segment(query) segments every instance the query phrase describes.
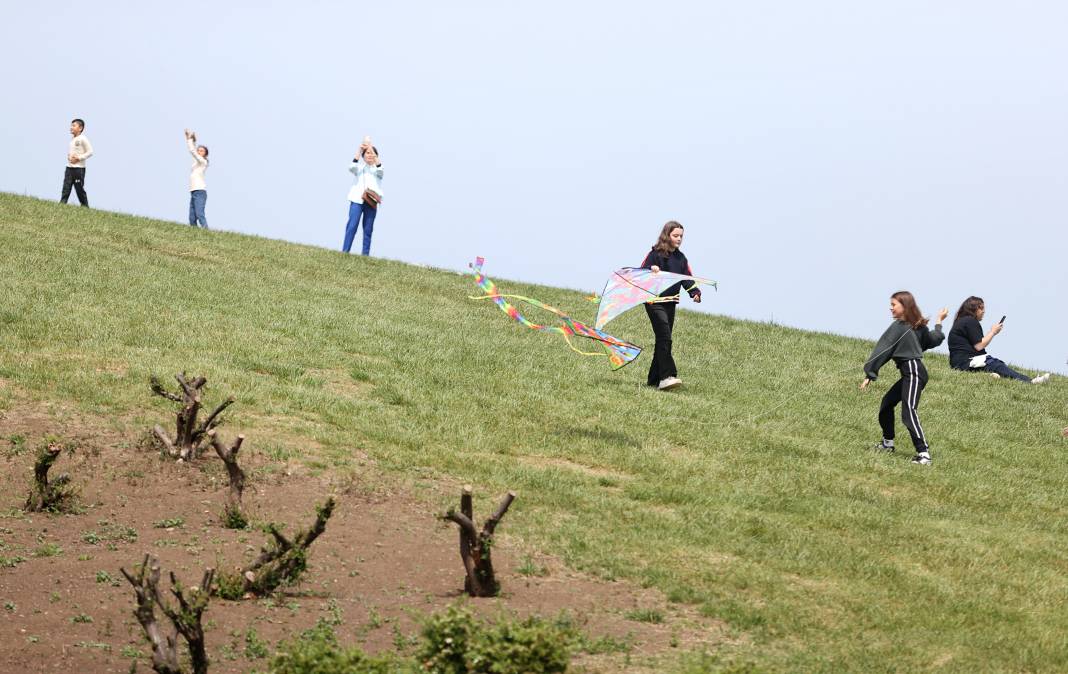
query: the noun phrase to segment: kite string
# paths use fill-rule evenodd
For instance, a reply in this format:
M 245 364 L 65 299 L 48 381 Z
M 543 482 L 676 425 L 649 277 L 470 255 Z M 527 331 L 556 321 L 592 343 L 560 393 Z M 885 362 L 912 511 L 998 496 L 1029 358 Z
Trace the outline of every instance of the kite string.
M 659 295 L 637 284 L 626 277 L 619 273 L 619 270 L 614 270 L 613 274 L 621 279 L 628 284 L 655 297 L 660 297 Z M 706 284 L 718 288 L 716 282 L 696 277 L 689 277 L 695 279 L 694 284 L 699 285 Z M 671 300 L 678 300 L 681 294 L 677 294 L 669 298 L 664 298 Z M 663 300 L 649 300 L 645 303 L 652 303 Z

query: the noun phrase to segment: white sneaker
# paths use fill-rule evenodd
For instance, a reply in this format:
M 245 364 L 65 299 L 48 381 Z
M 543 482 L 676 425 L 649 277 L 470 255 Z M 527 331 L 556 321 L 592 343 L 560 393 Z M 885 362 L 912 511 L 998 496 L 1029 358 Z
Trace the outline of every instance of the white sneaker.
M 668 377 L 661 380 L 658 385 L 658 389 L 662 391 L 667 390 L 673 389 L 681 385 L 682 385 L 682 381 L 676 377 Z
M 990 373 L 992 378 L 996 379 L 1000 379 L 1001 377 L 1001 375 L 997 373 Z
M 1051 378 L 1051 373 L 1047 372 L 1032 379 L 1031 382 L 1033 384 L 1040 384 L 1045 383 Z

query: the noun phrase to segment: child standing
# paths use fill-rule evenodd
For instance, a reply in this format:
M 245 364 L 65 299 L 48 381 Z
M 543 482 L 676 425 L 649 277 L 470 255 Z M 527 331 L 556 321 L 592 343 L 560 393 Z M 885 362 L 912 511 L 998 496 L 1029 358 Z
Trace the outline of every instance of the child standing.
M 894 452 L 894 409 L 899 402 L 902 406 L 901 415 L 916 450 L 912 464 L 929 465 L 932 461 L 928 444 L 917 413 L 920 396 L 928 381 L 928 373 L 922 362 L 923 352 L 939 345 L 945 339 L 941 326 L 949 311 L 944 307 L 940 312 L 934 330 L 929 330 L 912 294 L 906 290 L 892 294 L 890 308 L 894 321 L 881 336 L 864 367 L 865 378 L 859 387 L 864 390 L 870 382 L 876 380 L 881 367 L 892 358 L 902 376 L 882 398 L 878 417 L 884 438 L 873 449 L 889 452 Z
M 82 207 L 89 207 L 87 195 L 84 188 L 86 167 L 86 160 L 93 155 L 92 145 L 84 134 L 85 122 L 77 118 L 71 121 L 70 132 L 72 138 L 69 145 L 65 173 L 60 202 L 66 204 L 73 186 Z
M 376 148 L 372 145 L 370 136 L 366 136 L 348 169 L 354 176 L 354 183 L 349 192 L 349 212 L 342 249 L 344 253 L 349 253 L 362 217 L 363 229 L 362 255 L 369 256 L 375 217 L 383 194 L 382 190 L 383 170 Z
M 674 285 L 661 293 L 660 297 L 670 297 L 675 299 L 661 302 L 645 303 L 644 307 L 651 322 L 655 337 L 654 353 L 647 378 L 647 385 L 656 387 L 660 390 L 670 390 L 681 385 L 672 353 L 672 331 L 680 289 L 684 287 L 695 303 L 701 303 L 701 292 L 692 281 L 685 281 Z M 680 249 L 683 239 L 684 227 L 676 221 L 669 221 L 663 227 L 657 241 L 645 258 L 640 266 L 656 273 L 663 271 L 693 276 L 687 259 Z
M 193 158 L 190 177 L 190 191 L 189 224 L 194 227 L 199 223 L 204 229 L 208 228 L 205 212 L 207 195 L 205 174 L 209 164 L 208 156 L 210 151 L 204 145 L 196 146 L 196 133 L 185 128 L 185 136 L 188 150 Z

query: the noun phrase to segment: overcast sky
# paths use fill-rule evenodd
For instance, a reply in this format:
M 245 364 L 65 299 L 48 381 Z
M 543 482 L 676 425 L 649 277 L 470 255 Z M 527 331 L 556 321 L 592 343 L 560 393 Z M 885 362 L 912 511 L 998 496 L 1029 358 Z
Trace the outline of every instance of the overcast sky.
M 363 135 L 372 134 L 385 168 L 385 200 L 377 219 L 371 254 L 459 270 L 483 254 L 488 275 L 598 292 L 613 268 L 638 264 L 667 219 L 686 225 L 684 249 L 697 273 L 721 282 L 699 310 L 875 339 L 889 322 L 888 295 L 911 289 L 928 315 L 973 293 L 985 297 L 990 317 L 1009 316 L 990 352 L 1028 368 L 1068 372 L 1068 226 L 1068 77 L 1068 4 L 1051 1 L 739 2 L 418 2 L 350 2 L 10 2 L 0 33 L 5 79 L 0 190 L 54 199 L 60 195 L 70 118 L 83 117 L 97 154 L 89 162 L 86 185 L 93 206 L 184 222 L 187 216 L 189 159 L 181 131 L 190 126 L 211 150 L 207 212 L 211 226 L 340 249 L 347 212 L 348 164 Z

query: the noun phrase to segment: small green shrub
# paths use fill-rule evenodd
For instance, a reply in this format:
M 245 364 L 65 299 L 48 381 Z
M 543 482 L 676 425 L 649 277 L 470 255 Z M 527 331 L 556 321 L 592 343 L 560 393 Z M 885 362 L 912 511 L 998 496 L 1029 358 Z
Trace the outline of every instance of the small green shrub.
M 535 616 L 520 620 L 502 619 L 493 624 L 486 624 L 474 617 L 470 610 L 460 605 L 452 605 L 446 610 L 427 619 L 423 628 L 423 643 L 417 654 L 424 668 L 436 674 L 546 674 L 566 671 L 570 660 L 574 632 L 557 622 L 550 622 Z
M 236 574 L 219 573 L 215 579 L 215 593 L 220 597 L 227 600 L 238 600 L 243 597 L 245 584 L 243 579 L 240 575 Z
M 8 456 L 12 457 L 22 455 L 27 449 L 26 440 L 25 436 L 18 434 L 13 434 L 7 437 L 10 443 L 10 447 L 8 450 Z
M 533 674 L 566 672 L 571 656 L 570 636 L 553 624 L 533 615 L 521 621 L 503 621 L 478 633 L 467 656 L 469 671 L 499 674 Z
M 153 523 L 153 528 L 162 528 L 166 529 L 173 528 L 179 528 L 184 526 L 184 518 L 180 517 L 175 517 L 173 518 L 167 518 Z
M 268 644 L 260 637 L 254 628 L 250 627 L 245 634 L 245 641 L 246 645 L 244 655 L 247 660 L 266 658 L 269 654 Z
M 243 530 L 248 528 L 250 523 L 242 511 L 238 508 L 228 504 L 225 508 L 222 515 L 222 521 L 223 527 L 228 529 Z
M 390 655 L 370 656 L 358 648 L 339 648 L 333 628 L 328 622 L 321 619 L 316 626 L 302 633 L 298 638 L 282 643 L 270 664 L 269 674 L 305 674 L 312 672 L 319 674 L 414 674 L 419 671 L 414 662 Z
M 493 623 L 481 622 L 466 606 L 454 605 L 425 619 L 415 659 L 392 655 L 371 657 L 356 648 L 339 648 L 331 618 L 320 618 L 315 626 L 291 641 L 282 642 L 270 665 L 270 674 L 303 674 L 308 671 L 320 674 L 413 674 L 417 672 L 429 672 L 433 674 L 549 674 L 568 671 L 572 647 L 579 635 L 568 622 L 546 620 L 536 617 L 523 619 L 503 618 Z M 406 642 L 402 635 L 395 634 L 394 641 Z
M 63 549 L 57 544 L 51 543 L 47 543 L 41 545 L 33 551 L 33 556 L 41 558 L 44 557 L 51 557 L 60 555 L 63 553 Z
M 118 542 L 132 543 L 138 541 L 138 532 L 131 527 L 106 519 L 97 521 L 97 529 L 85 531 L 82 535 L 82 540 L 91 545 L 96 545 L 103 542 L 110 544 Z M 110 545 L 108 549 L 118 549 Z

